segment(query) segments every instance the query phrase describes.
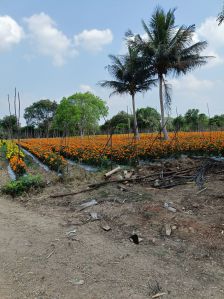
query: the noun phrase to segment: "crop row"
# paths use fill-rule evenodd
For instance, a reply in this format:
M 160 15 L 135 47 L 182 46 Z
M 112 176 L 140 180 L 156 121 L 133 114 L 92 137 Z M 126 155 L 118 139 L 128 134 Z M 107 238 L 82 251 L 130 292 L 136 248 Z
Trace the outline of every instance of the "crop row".
M 52 146 L 50 146 L 45 142 L 41 142 L 43 141 L 38 139 L 35 139 L 31 140 L 22 140 L 21 142 L 21 146 L 27 150 L 35 156 L 52 170 L 54 170 L 58 172 L 63 172 L 64 169 L 67 163 L 63 156 L 62 156 L 57 152 L 52 150 Z
M 10 165 L 16 176 L 17 177 L 21 176 L 26 173 L 27 169 L 26 164 L 24 160 L 25 156 L 16 143 L 12 141 L 2 141 L 0 145 L 4 147 L 4 149 L 5 155 Z
M 22 145 L 37 156 L 44 152 L 48 153 L 46 158 L 48 162 L 47 164 L 52 163 L 58 166 L 58 158 L 61 164 L 61 155 L 67 158 L 87 163 L 99 165 L 112 159 L 114 162 L 121 163 L 126 163 L 140 159 L 153 159 L 173 156 L 177 156 L 181 154 L 209 155 L 224 156 L 224 132 L 187 132 L 189 133 L 181 132 L 177 134 L 172 133 L 169 140 L 165 141 L 157 134 L 142 134 L 140 140 L 134 141 L 133 136 L 125 135 L 114 135 L 110 141 L 107 135 L 92 136 L 86 137 L 71 137 L 63 140 L 59 138 L 37 139 L 30 139 L 22 141 Z M 62 164 L 65 162 L 62 159 Z

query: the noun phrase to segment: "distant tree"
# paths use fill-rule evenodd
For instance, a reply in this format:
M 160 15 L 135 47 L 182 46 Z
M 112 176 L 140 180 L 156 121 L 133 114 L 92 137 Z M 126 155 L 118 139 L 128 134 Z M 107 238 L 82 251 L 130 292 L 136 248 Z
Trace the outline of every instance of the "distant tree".
M 24 117 L 28 126 L 33 126 L 40 129 L 41 131 L 45 131 L 47 136 L 48 136 L 49 129 L 57 108 L 57 103 L 48 99 L 44 99 L 46 100 L 41 100 L 34 103 L 25 109 Z
M 155 84 L 155 80 L 151 78 L 150 72 L 150 68 L 145 66 L 141 57 L 139 57 L 139 53 L 136 49 L 129 47 L 127 55 L 117 56 L 111 55 L 109 56 L 112 62 L 107 68 L 110 74 L 114 80 L 103 81 L 99 83 L 102 87 L 106 87 L 110 88 L 114 90 L 110 95 L 119 94 L 128 94 L 132 97 L 133 120 L 134 127 L 133 129 L 135 138 L 139 138 L 138 127 L 136 115 L 135 100 L 135 95 L 139 92 L 147 91 Z
M 178 131 L 185 130 L 186 125 L 185 118 L 181 115 L 177 116 L 177 117 L 173 119 L 172 123 L 175 130 Z
M 84 93 L 77 93 L 67 98 L 63 98 L 58 106 L 54 120 L 54 127 L 60 130 L 60 129 L 64 130 L 68 133 L 73 133 L 78 131 L 81 136 L 87 133 L 94 133 L 97 129 L 100 118 L 107 115 L 108 111 L 106 104 L 103 100 L 89 92 Z
M 108 133 L 114 132 L 112 133 L 127 133 L 129 129 L 129 125 L 130 127 L 133 123 L 133 116 L 128 114 L 127 112 L 121 111 L 115 115 L 109 120 L 108 120 L 101 126 L 101 130 Z
M 156 109 L 149 107 L 145 107 L 147 108 L 141 108 L 137 110 L 136 114 L 139 127 L 140 128 L 143 130 L 147 130 L 152 132 L 158 130 L 160 126 L 160 121 L 161 117 L 159 113 L 158 113 Z
M 35 136 L 35 132 L 37 129 L 36 130 L 34 126 L 24 126 L 20 128 L 20 133 L 22 138 L 34 138 Z
M 4 132 L 4 136 L 7 136 L 11 138 L 15 135 L 18 130 L 18 124 L 16 116 L 12 115 L 8 116 L 5 116 L 0 122 L 0 126 L 2 129 L 2 135 Z
M 206 130 L 208 127 L 209 123 L 209 119 L 207 115 L 203 113 L 200 113 L 198 116 L 198 129 L 201 130 Z
M 224 128 L 224 114 L 220 114 L 222 115 L 216 115 L 213 117 L 209 119 L 209 125 L 213 127 L 213 129 L 219 129 Z
M 185 114 L 185 119 L 186 123 L 188 126 L 190 130 L 197 131 L 198 129 L 199 110 L 197 109 L 189 109 Z
M 147 36 L 146 38 L 139 35 L 135 35 L 129 30 L 126 35 L 130 46 L 140 51 L 145 59 L 145 64 L 148 64 L 154 70 L 154 74 L 157 76 L 159 84 L 159 93 L 161 113 L 161 123 L 165 139 L 168 139 L 168 135 L 166 127 L 165 116 L 165 103 L 168 107 L 171 103 L 170 86 L 168 85 L 165 76 L 172 75 L 178 76 L 186 73 L 206 63 L 208 57 L 200 55 L 207 45 L 207 41 L 201 41 L 194 44 L 193 39 L 195 32 L 195 25 L 187 26 L 184 25 L 177 27 L 175 23 L 175 9 L 171 9 L 166 13 L 162 8 L 157 7 L 150 20 L 148 25 L 143 21 L 143 27 Z

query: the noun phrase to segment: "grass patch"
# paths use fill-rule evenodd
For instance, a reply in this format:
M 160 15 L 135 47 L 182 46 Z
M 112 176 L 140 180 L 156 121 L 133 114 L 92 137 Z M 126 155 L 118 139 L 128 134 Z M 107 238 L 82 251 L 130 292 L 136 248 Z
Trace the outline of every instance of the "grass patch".
M 10 196 L 15 197 L 21 195 L 25 192 L 27 192 L 32 189 L 38 189 L 43 188 L 45 184 L 44 183 L 42 177 L 38 175 L 32 176 L 34 175 L 29 175 L 19 178 L 18 180 L 9 182 L 9 183 L 2 187 L 2 192 L 5 194 L 12 195 Z

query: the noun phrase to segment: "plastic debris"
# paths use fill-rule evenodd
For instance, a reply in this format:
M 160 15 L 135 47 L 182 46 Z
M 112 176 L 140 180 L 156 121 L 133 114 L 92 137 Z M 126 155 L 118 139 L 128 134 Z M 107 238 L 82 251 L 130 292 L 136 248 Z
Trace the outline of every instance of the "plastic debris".
M 166 203 L 168 202 L 164 203 L 164 208 L 165 208 L 171 212 L 175 213 L 177 210 L 171 206 L 169 205 L 172 203 Z
M 84 281 L 85 280 L 76 278 L 69 281 L 69 282 L 74 285 L 83 285 L 84 283 Z
M 74 240 L 75 240 L 76 236 L 76 231 L 78 230 L 74 229 L 65 233 L 67 234 L 66 235 L 69 239 Z
M 102 218 L 97 214 L 99 213 L 93 212 L 91 212 L 90 215 L 92 220 L 99 220 Z
M 80 206 L 80 211 L 84 209 L 95 205 L 98 204 L 96 200 L 94 199 L 88 202 L 84 203 L 83 202 Z

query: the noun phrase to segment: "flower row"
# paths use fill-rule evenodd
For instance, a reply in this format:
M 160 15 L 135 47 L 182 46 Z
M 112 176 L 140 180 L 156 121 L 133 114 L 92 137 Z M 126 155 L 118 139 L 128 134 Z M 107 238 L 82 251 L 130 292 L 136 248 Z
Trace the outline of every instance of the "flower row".
M 27 169 L 27 168 L 26 164 L 24 160 L 25 156 L 24 154 L 16 143 L 12 141 L 5 141 L 1 144 L 6 146 L 6 157 L 12 169 L 16 175 L 17 177 L 21 176 L 26 173 Z
M 171 133 L 168 141 L 163 140 L 158 134 L 142 134 L 140 139 L 136 141 L 131 135 L 114 135 L 110 141 L 109 136 L 104 135 L 87 137 L 83 138 L 79 137 L 74 137 L 66 138 L 64 141 L 59 138 L 23 140 L 23 145 L 31 151 L 37 151 L 34 153 L 37 157 L 40 152 L 47 150 L 52 155 L 56 155 L 56 152 L 61 158 L 61 155 L 67 158 L 93 164 L 100 164 L 111 159 L 115 162 L 120 163 L 126 163 L 140 159 L 153 159 L 173 156 L 177 156 L 181 154 L 197 154 L 211 156 L 211 155 L 220 156 L 224 156 L 224 132 L 187 132 L 181 132 L 177 134 Z
M 27 140 L 22 140 L 20 145 L 30 152 L 51 169 L 60 173 L 63 172 L 64 169 L 67 163 L 63 156 L 62 156 L 58 153 L 52 150 L 52 147 L 47 145 L 47 143 L 43 143 L 42 141 L 36 142 L 36 139 L 35 139 L 31 141 Z

